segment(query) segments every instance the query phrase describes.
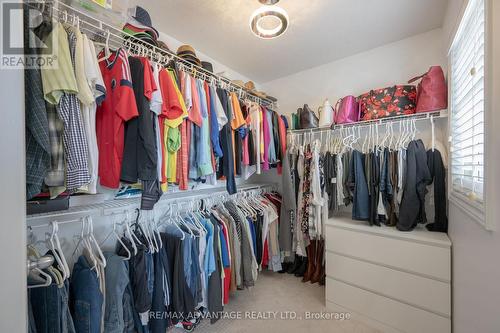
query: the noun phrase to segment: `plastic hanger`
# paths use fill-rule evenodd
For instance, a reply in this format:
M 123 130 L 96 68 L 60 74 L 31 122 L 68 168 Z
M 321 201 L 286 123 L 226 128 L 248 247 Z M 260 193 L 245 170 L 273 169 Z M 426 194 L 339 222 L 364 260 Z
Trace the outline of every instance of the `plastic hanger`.
M 94 246 L 99 258 L 101 261 L 103 267 L 106 267 L 107 262 L 105 257 L 95 237 L 93 230 L 93 221 L 91 216 L 87 216 L 86 218 L 87 218 L 89 226 L 89 239 L 92 245 Z
M 53 221 L 50 223 L 52 230 L 48 240 L 49 248 L 53 252 L 54 258 L 63 274 L 63 280 L 69 279 L 69 268 L 67 268 L 67 264 L 65 259 L 63 255 L 62 249 L 60 248 L 60 244 L 58 241 L 57 233 L 58 229 L 58 225 L 56 221 Z
M 126 211 L 125 224 L 125 235 L 130 242 L 131 242 L 132 248 L 134 252 L 134 255 L 137 255 L 138 251 L 134 238 L 130 229 L 130 224 L 129 211 Z
M 51 285 L 53 280 L 50 274 L 44 272 L 40 269 L 38 268 L 34 268 L 33 271 L 35 271 L 41 276 L 45 278 L 45 282 L 42 284 L 28 285 L 27 288 L 30 289 L 42 287 L 47 287 Z
M 112 230 L 105 238 L 100 244 L 101 246 L 108 240 L 111 235 L 113 235 L 115 236 L 117 240 L 127 253 L 127 257 L 122 260 L 130 260 L 131 256 L 131 253 L 127 246 L 124 243 L 121 238 L 116 229 L 117 223 L 116 219 L 112 218 L 113 223 L 113 227 Z
M 106 39 L 104 49 L 104 57 L 103 57 L 99 59 L 98 58 L 98 62 L 102 62 L 103 61 L 108 60 L 112 53 L 111 52 L 109 46 L 110 32 L 108 29 L 106 32 Z
M 181 240 L 184 240 L 185 238 L 185 233 L 179 225 L 173 216 L 173 204 L 175 203 L 171 203 L 169 213 L 170 213 L 169 218 L 169 222 L 174 224 L 179 231 L 180 231 L 182 235 Z

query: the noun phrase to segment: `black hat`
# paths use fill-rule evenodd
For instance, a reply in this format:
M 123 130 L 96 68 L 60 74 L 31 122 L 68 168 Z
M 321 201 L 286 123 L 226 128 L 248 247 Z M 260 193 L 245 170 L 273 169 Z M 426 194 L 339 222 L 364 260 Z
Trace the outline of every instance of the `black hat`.
M 210 62 L 204 61 L 202 61 L 201 64 L 202 64 L 202 68 L 210 72 L 211 73 L 213 73 L 213 66 Z

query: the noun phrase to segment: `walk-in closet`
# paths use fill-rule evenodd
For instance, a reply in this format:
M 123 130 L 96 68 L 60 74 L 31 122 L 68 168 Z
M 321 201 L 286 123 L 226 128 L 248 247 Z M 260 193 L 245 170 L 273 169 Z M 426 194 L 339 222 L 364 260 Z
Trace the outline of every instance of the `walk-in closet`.
M 89 333 L 243 332 L 434 333 L 500 333 L 499 199 L 500 94 L 500 1 L 494 0 L 83 0 L 0 0 L 0 98 L 3 120 L 0 124 L 2 194 L 0 243 L 2 255 L 0 333 Z

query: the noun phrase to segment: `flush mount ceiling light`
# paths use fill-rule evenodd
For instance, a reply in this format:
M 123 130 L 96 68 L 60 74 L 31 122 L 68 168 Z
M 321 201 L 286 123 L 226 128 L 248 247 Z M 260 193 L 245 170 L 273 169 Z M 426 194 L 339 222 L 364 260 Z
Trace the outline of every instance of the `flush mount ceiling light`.
M 265 39 L 270 39 L 275 38 L 283 34 L 287 29 L 289 20 L 288 15 L 284 9 L 275 5 L 280 0 L 258 0 L 265 5 L 257 9 L 252 15 L 250 19 L 250 27 L 253 33 L 258 37 Z

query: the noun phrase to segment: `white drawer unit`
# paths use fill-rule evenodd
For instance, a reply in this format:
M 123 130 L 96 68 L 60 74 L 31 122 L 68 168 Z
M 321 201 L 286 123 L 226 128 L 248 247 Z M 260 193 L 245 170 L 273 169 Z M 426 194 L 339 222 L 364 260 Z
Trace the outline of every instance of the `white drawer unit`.
M 410 232 L 402 232 L 390 227 L 371 227 L 365 223 L 356 221 L 343 217 L 329 219 L 326 229 L 326 305 L 333 311 L 349 312 L 352 316 L 384 332 L 427 333 L 451 333 L 451 242 L 445 233 L 430 233 L 421 226 Z

